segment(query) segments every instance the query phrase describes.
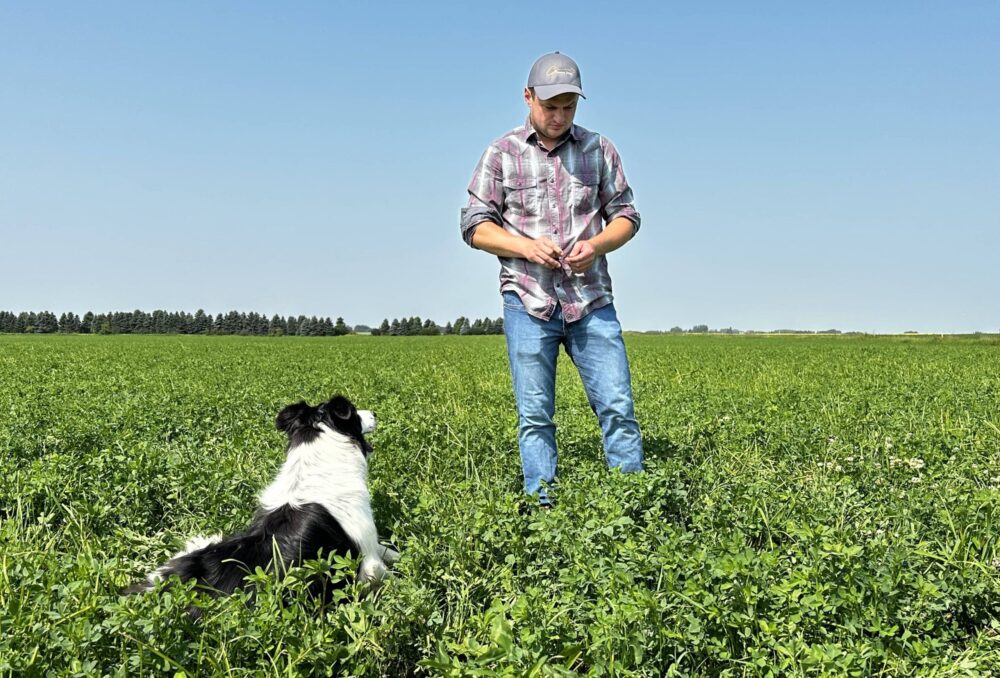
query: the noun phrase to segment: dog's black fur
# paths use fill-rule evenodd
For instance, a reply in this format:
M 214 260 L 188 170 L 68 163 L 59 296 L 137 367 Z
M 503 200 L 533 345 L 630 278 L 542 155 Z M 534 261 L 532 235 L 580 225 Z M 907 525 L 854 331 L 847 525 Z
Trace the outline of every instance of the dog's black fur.
M 383 558 L 391 563 L 399 556 L 392 548 L 372 553 L 377 540 L 366 488 L 367 458 L 373 449 L 364 436 L 365 423 L 355 406 L 343 396 L 337 396 L 314 408 L 303 401 L 284 408 L 277 417 L 276 427 L 288 435 L 288 458 L 278 476 L 261 497 L 277 505 L 260 507 L 247 531 L 225 538 L 191 540 L 186 548 L 145 580 L 126 589 L 125 593 L 139 593 L 152 589 L 156 581 L 176 576 L 183 580 L 196 580 L 199 588 L 214 596 L 227 595 L 245 586 L 246 576 L 258 567 L 281 576 L 290 568 L 308 560 L 335 554 L 356 558 L 362 555 L 371 567 L 364 570 L 366 578 L 376 580 L 385 574 Z M 327 597 L 334 587 L 323 581 L 315 581 L 309 586 L 312 594 Z M 374 415 L 367 412 L 369 429 L 374 429 Z M 315 501 L 302 501 L 312 495 Z

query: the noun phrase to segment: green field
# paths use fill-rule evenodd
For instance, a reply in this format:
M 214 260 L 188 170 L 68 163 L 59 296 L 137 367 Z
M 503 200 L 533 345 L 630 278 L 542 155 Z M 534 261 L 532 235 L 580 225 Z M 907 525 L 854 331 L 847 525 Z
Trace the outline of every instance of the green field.
M 625 476 L 605 469 L 595 420 L 570 362 L 562 358 L 557 385 L 561 490 L 556 510 L 520 516 L 520 478 L 513 402 L 502 337 L 322 338 L 0 336 L 0 675 L 561 675 L 988 675 L 1000 662 L 1000 347 L 995 338 L 629 336 L 637 412 L 647 448 L 647 472 Z M 197 593 L 185 587 L 122 599 L 117 592 L 176 550 L 188 536 L 241 529 L 283 457 L 285 442 L 272 423 L 280 407 L 302 398 L 314 402 L 340 392 L 380 415 L 370 476 L 376 521 L 401 549 L 400 575 L 374 596 L 349 586 L 343 603 L 321 611 L 303 594 L 304 571 L 278 584 L 262 575 L 254 605 L 239 596 L 212 603 L 199 623 L 184 612 Z M 341 562 L 331 576 L 351 576 Z

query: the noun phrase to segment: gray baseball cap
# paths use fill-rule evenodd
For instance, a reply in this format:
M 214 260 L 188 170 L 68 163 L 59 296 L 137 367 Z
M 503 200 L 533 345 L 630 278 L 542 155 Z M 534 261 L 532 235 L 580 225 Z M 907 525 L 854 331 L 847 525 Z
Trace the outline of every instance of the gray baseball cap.
M 571 58 L 558 52 L 542 55 L 532 66 L 528 79 L 527 86 L 533 88 L 538 99 L 546 100 L 571 91 L 586 99 L 583 93 L 579 69 L 577 65 Z

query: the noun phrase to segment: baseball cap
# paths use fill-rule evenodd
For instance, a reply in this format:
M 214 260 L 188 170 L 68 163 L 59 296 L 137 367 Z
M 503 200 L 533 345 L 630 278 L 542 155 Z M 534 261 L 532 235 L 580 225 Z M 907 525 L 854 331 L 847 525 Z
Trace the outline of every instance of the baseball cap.
M 539 57 L 533 65 L 529 74 L 527 86 L 533 88 L 537 97 L 544 100 L 569 92 L 576 93 L 585 98 L 582 89 L 580 74 L 577 64 L 569 57 L 558 52 L 554 52 Z

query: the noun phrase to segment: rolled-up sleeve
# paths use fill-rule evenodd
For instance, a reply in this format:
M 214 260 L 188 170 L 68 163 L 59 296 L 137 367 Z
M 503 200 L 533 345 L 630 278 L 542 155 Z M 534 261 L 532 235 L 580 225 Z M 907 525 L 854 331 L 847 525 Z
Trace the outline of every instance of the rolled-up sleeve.
M 600 194 L 602 214 L 606 224 L 621 216 L 633 222 L 633 235 L 639 230 L 641 219 L 639 214 L 634 205 L 634 200 L 632 191 L 626 180 L 620 157 L 615 147 L 608 139 L 601 137 L 601 145 L 604 158 L 603 169 L 600 181 Z
M 487 221 L 502 225 L 501 211 L 503 203 L 502 155 L 495 145 L 491 145 L 482 156 L 475 170 L 468 189 L 469 196 L 467 206 L 461 210 L 460 228 L 463 239 L 470 247 L 474 247 L 472 239 L 478 224 Z

